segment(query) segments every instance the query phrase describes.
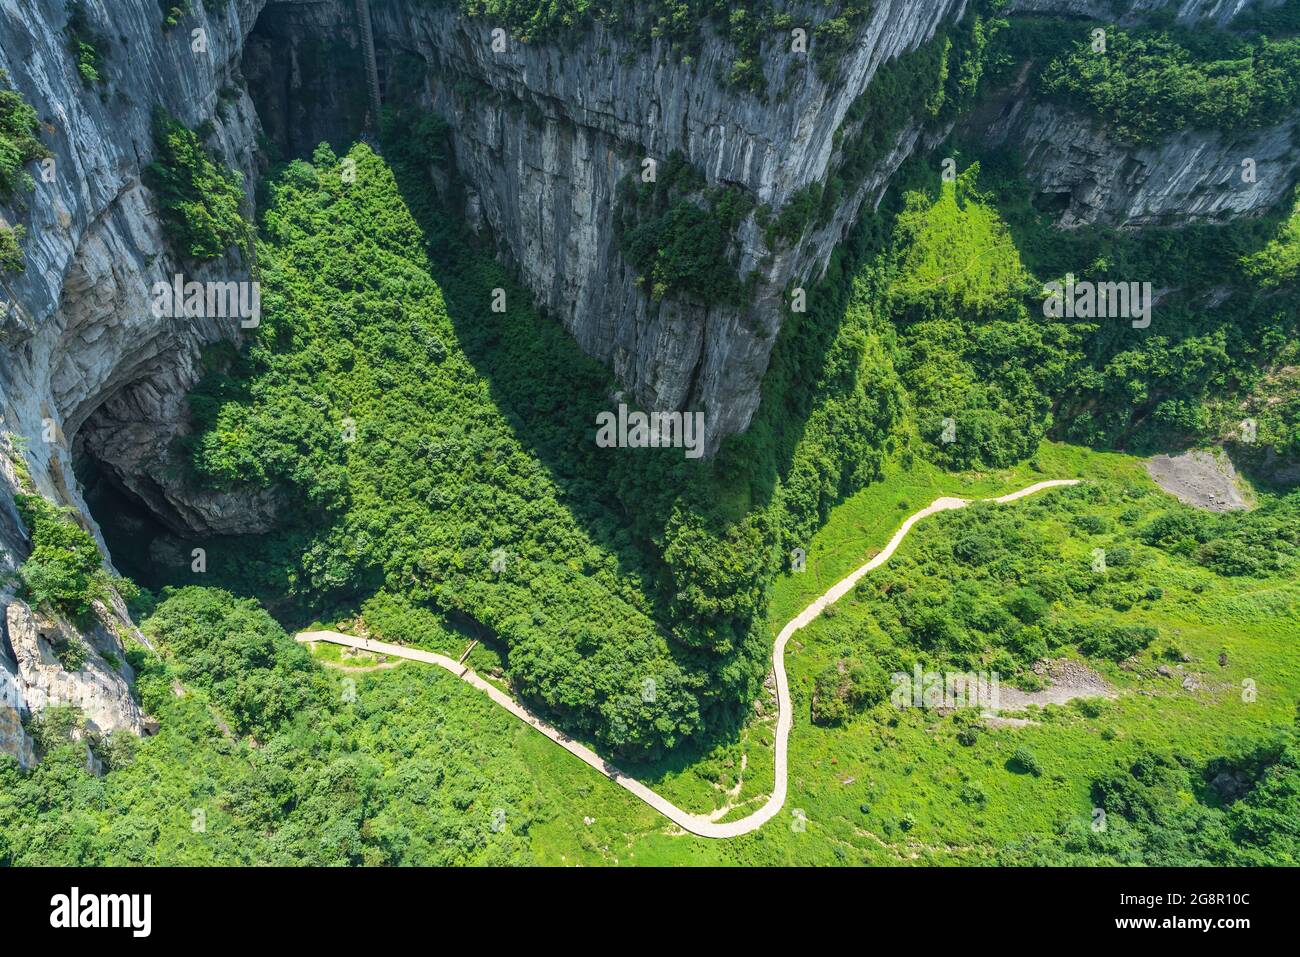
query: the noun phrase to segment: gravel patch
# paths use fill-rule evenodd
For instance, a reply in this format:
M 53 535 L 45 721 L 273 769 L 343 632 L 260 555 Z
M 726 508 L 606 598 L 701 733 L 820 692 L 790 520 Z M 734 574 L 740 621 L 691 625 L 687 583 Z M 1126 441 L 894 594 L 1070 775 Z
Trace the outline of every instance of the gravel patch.
M 1076 698 L 1091 697 L 1116 698 L 1118 693 L 1103 677 L 1083 663 L 1072 659 L 1064 658 L 1046 662 L 1045 674 L 1051 684 L 1040 691 L 1026 692 L 1008 685 L 1002 685 L 999 690 L 999 711 L 1018 711 L 1029 705 L 1064 704 Z
M 1145 463 L 1148 473 L 1163 489 L 1189 505 L 1217 512 L 1248 509 L 1250 505 L 1243 493 L 1234 466 L 1226 453 L 1200 450 L 1192 450 L 1176 456 L 1156 455 Z

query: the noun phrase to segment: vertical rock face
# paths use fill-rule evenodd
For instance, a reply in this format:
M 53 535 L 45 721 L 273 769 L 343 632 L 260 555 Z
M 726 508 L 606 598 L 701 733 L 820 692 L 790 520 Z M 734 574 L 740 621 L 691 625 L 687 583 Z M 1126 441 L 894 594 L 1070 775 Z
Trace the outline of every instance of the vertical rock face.
M 752 300 L 740 308 L 671 294 L 659 300 L 616 248 L 613 232 L 616 185 L 646 158 L 662 159 L 679 149 L 712 186 L 740 186 L 757 202 L 778 210 L 802 188 L 828 179 L 838 163 L 836 136 L 850 107 L 886 61 L 921 44 L 965 12 L 966 0 L 883 0 L 873 5 L 832 83 L 820 81 L 809 58 L 790 54 L 775 37 L 759 56 L 770 97 L 766 100 L 721 82 L 736 52 L 704 22 L 701 48 L 692 59 L 659 40 L 647 46 L 598 20 L 574 26 L 562 42 L 508 42 L 494 50 L 491 18 L 465 18 L 455 5 L 390 0 L 370 5 L 380 54 L 414 53 L 427 64 L 426 103 L 450 121 L 457 169 L 468 186 L 465 212 L 472 226 L 490 238 L 543 308 L 563 322 L 584 351 L 602 361 L 645 408 L 704 410 L 708 453 L 726 436 L 745 429 L 754 413 L 789 287 L 815 279 L 865 204 L 877 201 L 894 169 L 916 147 L 917 129 L 906 129 L 877 170 L 840 202 L 830 221 L 803 234 L 794 246 L 768 249 L 752 215 L 743 221 L 735 238 L 740 274 L 756 278 Z M 1064 223 L 1166 224 L 1256 213 L 1275 204 L 1290 185 L 1291 124 L 1249 136 L 1189 133 L 1141 151 L 1112 141 L 1102 126 L 1048 106 L 1021 104 L 991 132 L 994 142 L 1028 149 L 1031 176 L 1043 193 L 1069 197 Z M 355 17 L 349 0 L 313 4 L 271 4 L 248 58 L 259 79 L 259 103 L 276 104 L 275 115 L 295 117 L 277 134 L 300 153 L 321 136 L 338 138 L 336 113 L 362 113 L 363 79 L 357 74 L 345 85 L 313 78 L 309 66 L 320 59 L 319 35 L 346 36 L 355 48 Z M 1279 0 L 1013 0 L 1009 12 L 1082 16 L 1134 25 L 1158 13 L 1184 24 L 1226 25 L 1246 11 L 1277 6 Z M 795 24 L 811 29 L 836 10 L 796 0 L 785 7 Z M 1238 176 L 1245 155 L 1282 173 L 1249 185 Z
M 1229 219 L 1261 214 L 1282 204 L 1292 191 L 1300 164 L 1300 118 L 1292 118 L 1276 126 L 1243 132 L 1187 130 L 1141 146 L 1120 142 L 1096 119 L 1061 105 L 1014 99 L 1000 118 L 986 127 L 989 144 L 1017 149 L 1023 159 L 1025 176 L 1052 208 L 1060 210 L 1059 224 L 1066 227 L 1097 224 L 1124 227 L 1167 226 Z
M 70 475 L 68 442 L 106 399 L 145 383 L 191 384 L 198 370 L 193 358 L 202 344 L 238 335 L 237 321 L 157 317 L 152 311 L 152 285 L 180 273 L 197 280 L 247 278 L 247 268 L 236 258 L 189 269 L 175 262 L 164 244 L 155 204 L 141 176 L 153 153 L 152 114 L 160 106 L 193 127 L 211 123 L 209 143 L 252 184 L 255 174 L 256 116 L 235 75 L 243 39 L 261 7 L 260 0 L 238 0 L 210 17 L 202 11 L 165 33 L 156 0 L 91 0 L 86 5 L 92 24 L 105 36 L 104 82 L 87 88 L 68 51 L 63 0 L 0 0 L 0 66 L 39 114 L 43 141 L 54 155 L 49 177 L 39 170 L 34 193 L 14 196 L 0 214 L 27 227 L 25 271 L 5 276 L 4 294 L 10 306 L 3 328 L 0 381 L 5 429 L 29 437 L 27 454 L 36 488 L 59 501 L 82 508 Z M 206 51 L 195 52 L 194 29 L 203 29 Z
M 70 51 L 65 0 L 0 0 L 0 68 L 40 116 L 42 140 L 52 153 L 53 165 L 33 171 L 36 188 L 2 201 L 0 220 L 25 226 L 25 270 L 0 276 L 0 296 L 6 304 L 0 332 L 0 431 L 25 438 L 25 452 L 7 441 L 0 476 L 0 568 L 12 572 L 30 547 L 11 500 L 19 482 L 9 459 L 21 455 L 30 467 L 31 481 L 42 495 L 86 513 L 71 467 L 70 441 L 104 403 L 145 387 L 181 393 L 196 377 L 195 355 L 202 344 L 237 334 L 237 320 L 170 319 L 153 315 L 151 285 L 179 273 L 198 279 L 247 279 L 247 268 L 235 258 L 196 270 L 179 267 L 164 245 L 155 205 L 141 177 L 153 153 L 152 112 L 159 105 L 192 127 L 211 122 L 208 143 L 253 182 L 257 119 L 236 72 L 243 41 L 262 7 L 262 0 L 234 0 L 212 13 L 201 2 L 179 26 L 165 32 L 157 0 L 84 0 L 90 24 L 103 37 L 103 82 L 89 87 L 80 77 Z M 88 649 L 85 669 L 72 671 L 49 659 L 50 642 L 73 641 L 66 622 L 43 619 L 15 597 L 12 583 L 0 587 L 0 619 L 6 626 L 9 651 L 0 657 L 0 685 L 9 692 L 8 711 L 0 707 L 0 735 L 13 755 L 24 754 L 22 738 L 12 730 L 20 713 L 38 711 L 51 702 L 81 702 L 95 728 L 141 730 L 141 716 L 128 691 L 129 669 L 111 664 L 125 659 L 114 629 L 129 624 L 123 609 L 105 608 L 80 638 Z
M 95 608 L 96 623 L 90 627 L 75 629 L 61 619 L 39 615 L 20 599 L 7 605 L 5 629 L 16 672 L 15 686 L 27 709 L 36 714 L 50 706 L 71 705 L 80 709 L 91 732 L 126 730 L 139 735 L 144 729 L 144 717 L 130 694 L 131 669 L 121 656 L 120 641 L 104 622 L 111 620 L 109 610 L 103 606 Z
M 1006 8 L 1008 12 L 1080 16 L 1124 24 L 1135 23 L 1154 14 L 1172 15 L 1177 23 L 1187 26 L 1206 24 L 1224 26 L 1246 11 L 1253 9 L 1266 9 L 1278 6 L 1286 0 L 1010 0 Z
M 670 297 L 655 300 L 614 246 L 615 187 L 647 157 L 661 160 L 680 150 L 711 185 L 741 186 L 757 202 L 778 209 L 803 187 L 825 180 L 837 161 L 835 136 L 848 110 L 884 62 L 929 40 L 940 25 L 963 14 L 965 0 L 883 0 L 875 4 L 832 84 L 820 82 L 807 55 L 790 54 L 778 40 L 765 46 L 761 62 L 772 94 L 769 102 L 720 82 L 736 52 L 704 24 L 705 43 L 693 61 L 658 41 L 647 48 L 596 20 L 563 44 L 508 42 L 502 53 L 492 50 L 490 21 L 462 17 L 452 7 L 396 2 L 373 6 L 376 41 L 383 50 L 415 52 L 428 64 L 428 100 L 452 125 L 457 167 L 470 188 L 470 219 L 478 218 L 542 306 L 564 323 L 584 351 L 606 362 L 642 405 L 652 409 L 703 409 L 710 452 L 723 437 L 746 428 L 758 404 L 761 381 L 780 322 L 786 287 L 818 277 L 832 248 L 915 142 L 916 131 L 907 133 L 879 172 L 842 201 L 831 222 L 805 235 L 792 247 L 769 252 L 752 215 L 742 223 L 737 238 L 741 275 L 757 274 L 754 301 L 741 308 Z M 829 11 L 810 2 L 790 8 L 796 22 L 811 30 Z
M 346 148 L 365 125 L 369 101 L 358 42 L 353 0 L 301 3 L 273 0 L 265 8 L 244 45 L 241 67 L 266 137 L 291 156 L 308 156 L 322 140 Z

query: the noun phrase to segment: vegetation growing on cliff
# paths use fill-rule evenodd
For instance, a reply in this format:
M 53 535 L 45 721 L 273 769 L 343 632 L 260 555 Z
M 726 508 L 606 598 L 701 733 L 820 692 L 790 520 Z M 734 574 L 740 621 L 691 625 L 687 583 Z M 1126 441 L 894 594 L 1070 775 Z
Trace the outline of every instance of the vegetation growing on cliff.
M 177 26 L 191 11 L 190 0 L 158 0 L 160 9 L 163 17 L 162 26 L 165 31 Z M 210 0 L 204 0 L 206 6 Z
M 1258 32 L 1270 37 L 1275 37 L 1300 33 L 1300 0 L 1284 0 L 1273 6 L 1254 5 L 1241 13 L 1231 22 L 1235 30 Z
M 25 261 L 22 247 L 22 243 L 26 234 L 25 227 L 18 225 L 16 226 L 0 226 L 0 273 L 7 272 L 18 272 L 25 270 Z
M 933 38 L 881 65 L 870 82 L 846 112 L 833 140 L 838 153 L 825 182 L 813 182 L 794 195 L 777 212 L 759 211 L 767 245 L 795 244 L 809 228 L 830 222 L 846 198 L 854 196 L 869 176 L 881 175 L 885 159 L 899 146 L 901 137 L 910 126 L 920 133 L 930 132 L 957 116 L 979 91 L 991 39 L 1006 22 L 988 19 L 976 13 L 945 29 L 938 30 Z
M 677 150 L 656 170 L 654 181 L 644 182 L 635 170 L 620 180 L 614 220 L 614 237 L 625 258 L 641 275 L 656 300 L 670 293 L 708 304 L 740 305 L 743 294 L 734 244 L 735 230 L 753 206 L 746 192 L 732 187 L 707 188 L 704 179 Z
M 1159 32 L 1121 30 L 1112 26 L 1105 29 L 1105 51 L 1094 50 L 1091 39 L 1080 40 L 1068 53 L 1052 62 L 1042 74 L 1042 91 L 1078 103 L 1101 118 L 1122 138 L 1145 143 L 1162 135 L 1190 128 L 1241 130 L 1275 124 L 1293 113 L 1300 100 L 1300 39 L 1239 39 L 1225 33 L 1211 34 L 1207 40 Z
M 88 86 L 101 82 L 102 76 L 100 72 L 104 61 L 103 49 L 106 45 L 106 39 L 91 26 L 89 16 L 82 0 L 71 0 L 67 3 L 69 48 L 76 61 L 79 74 Z
M 19 494 L 14 497 L 21 516 L 31 536 L 32 550 L 17 571 L 32 603 L 47 603 L 62 614 L 75 617 L 87 612 L 94 601 L 108 598 L 110 577 L 103 567 L 98 547 L 89 533 L 75 522 L 67 510 L 61 509 L 38 494 Z
M 687 62 L 699 54 L 710 29 L 735 50 L 730 64 L 715 80 L 767 100 L 769 83 L 763 69 L 763 52 L 781 48 L 794 51 L 794 29 L 804 30 L 802 49 L 793 53 L 786 76 L 788 83 L 809 57 L 823 82 L 832 83 L 842 57 L 850 48 L 873 6 L 868 0 L 838 0 L 824 5 L 824 14 L 799 18 L 768 0 L 737 3 L 732 0 L 653 0 L 641 4 L 622 0 L 571 0 L 543 5 L 517 0 L 459 0 L 460 9 L 467 15 L 504 28 L 522 42 L 564 42 L 594 19 L 602 22 L 610 30 L 646 46 L 657 39 L 666 43 Z M 427 3 L 441 3 L 447 0 L 420 0 Z
M 39 121 L 35 110 L 16 90 L 0 89 L 0 200 L 6 200 L 17 190 L 30 190 L 35 185 L 24 169 L 27 164 L 48 156 L 49 152 L 39 140 Z M 7 85 L 8 77 L 0 70 L 0 85 Z
M 6 89 L 9 77 L 0 69 L 0 201 L 8 202 L 17 191 L 28 191 L 35 187 L 32 178 L 24 169 L 27 164 L 50 156 L 49 152 L 38 139 L 39 123 L 35 110 L 17 91 Z M 21 243 L 26 235 L 24 226 L 0 224 L 0 273 L 22 271 L 25 267 Z
M 158 198 L 164 232 L 179 256 L 197 260 L 216 259 L 247 238 L 248 226 L 241 213 L 244 194 L 237 175 L 209 155 L 197 135 L 174 118 L 160 111 L 154 117 L 156 158 L 146 169 L 145 180 Z

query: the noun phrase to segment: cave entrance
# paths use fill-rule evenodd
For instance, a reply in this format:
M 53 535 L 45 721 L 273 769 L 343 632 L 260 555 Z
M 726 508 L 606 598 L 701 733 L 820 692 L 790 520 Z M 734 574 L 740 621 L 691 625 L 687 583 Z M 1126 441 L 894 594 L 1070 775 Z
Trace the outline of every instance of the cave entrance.
M 1044 192 L 1035 193 L 1031 198 L 1031 205 L 1037 212 L 1046 214 L 1056 218 L 1068 211 L 1072 202 L 1072 191 Z
M 369 108 L 366 74 L 353 3 L 346 0 L 306 4 L 268 4 L 260 14 L 245 44 L 241 65 L 249 93 L 271 148 L 271 160 L 309 157 L 321 142 L 327 142 L 338 152 L 344 151 L 361 136 Z
M 172 532 L 144 503 L 117 483 L 110 472 L 86 447 L 84 442 L 73 442 L 73 469 L 89 513 L 99 528 L 112 561 L 118 572 L 139 584 L 155 590 L 169 583 L 159 573 L 159 565 L 153 556 L 159 546 L 174 550 L 179 544 Z
M 187 378 L 152 369 L 144 377 L 116 389 L 87 414 L 70 439 L 72 468 L 86 508 L 97 525 L 116 569 L 137 583 L 154 590 L 166 585 L 190 584 L 198 581 L 191 571 L 191 549 L 203 543 L 192 508 L 201 516 L 205 493 L 187 483 L 181 443 L 188 430 Z

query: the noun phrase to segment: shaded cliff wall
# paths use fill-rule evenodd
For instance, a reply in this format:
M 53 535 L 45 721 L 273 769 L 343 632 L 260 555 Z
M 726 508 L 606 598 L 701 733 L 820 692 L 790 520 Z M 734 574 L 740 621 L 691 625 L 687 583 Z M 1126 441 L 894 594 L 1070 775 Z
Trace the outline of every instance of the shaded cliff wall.
M 1170 16 L 1177 24 L 1190 27 L 1211 24 L 1224 27 L 1247 11 L 1266 9 L 1278 6 L 1286 0 L 1009 0 L 1006 10 L 1013 13 L 1037 13 L 1078 16 L 1126 25 L 1141 22 L 1155 15 Z
M 985 129 L 988 144 L 1015 149 L 1022 157 L 1026 178 L 1060 215 L 1058 223 L 1065 227 L 1096 224 L 1122 227 L 1175 226 L 1195 222 L 1215 222 L 1264 213 L 1279 206 L 1291 195 L 1300 165 L 1300 116 L 1268 128 L 1244 131 L 1186 130 L 1145 145 L 1132 145 L 1116 139 L 1099 120 L 1068 107 L 1019 98 L 1009 103 L 1007 111 Z M 1242 162 L 1250 159 L 1249 176 Z

